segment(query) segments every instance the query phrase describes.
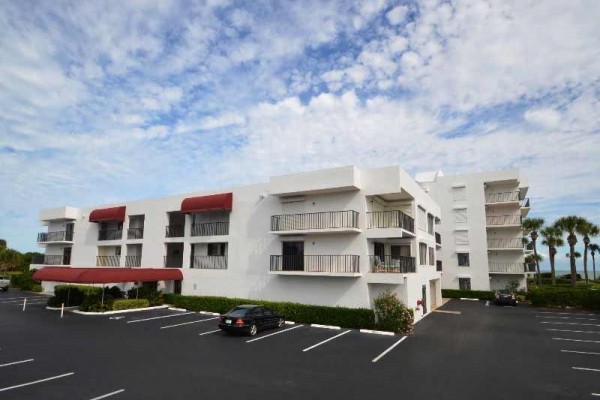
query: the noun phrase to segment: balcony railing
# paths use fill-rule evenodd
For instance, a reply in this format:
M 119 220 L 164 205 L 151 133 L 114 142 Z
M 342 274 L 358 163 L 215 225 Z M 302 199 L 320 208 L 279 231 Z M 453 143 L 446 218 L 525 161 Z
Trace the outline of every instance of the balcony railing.
M 184 235 L 184 225 L 167 225 L 165 231 L 165 236 L 168 238 L 179 237 L 183 237 Z
M 98 231 L 98 240 L 120 240 L 122 237 L 122 229 L 103 229 Z
M 358 228 L 358 219 L 359 213 L 352 210 L 340 211 L 322 212 L 298 214 L 293 214 L 275 215 L 271 217 L 271 231 L 289 231 L 300 230 L 323 229 L 350 228 Z
M 386 255 L 384 256 L 369 256 L 370 264 L 370 272 L 377 273 L 412 273 L 416 272 L 416 268 L 415 257 L 394 256 Z
M 443 270 L 442 262 L 441 260 L 437 260 L 436 263 L 436 271 L 438 272 L 442 272 Z
M 488 248 L 499 249 L 519 249 L 523 246 L 521 238 L 496 238 L 487 240 Z
M 401 228 L 414 233 L 414 219 L 400 210 L 393 210 L 389 211 L 383 211 L 367 212 L 367 228 L 371 229 L 374 228 Z
M 439 245 L 441 245 L 441 237 L 440 233 L 437 233 L 436 231 L 435 236 L 435 243 Z
M 137 255 L 129 255 L 125 257 L 125 266 L 128 267 L 140 267 L 141 265 L 141 256 Z
M 521 225 L 521 216 L 519 215 L 512 214 L 510 215 L 488 216 L 486 216 L 486 222 L 488 226 L 492 226 L 513 225 Z
M 229 235 L 229 222 L 214 222 L 210 223 L 204 223 L 192 224 L 191 236 L 204 236 L 225 235 Z
M 183 266 L 183 256 L 164 256 L 164 267 L 167 268 L 182 268 Z
M 142 227 L 138 227 L 140 228 L 128 228 L 127 233 L 127 239 L 143 239 L 144 228 Z
M 227 256 L 191 256 L 190 268 L 195 269 L 227 269 Z
M 489 193 L 485 194 L 486 203 L 496 203 L 515 202 L 519 201 L 519 191 L 513 191 L 509 192 Z
M 520 274 L 525 272 L 525 267 L 523 263 L 517 262 L 489 262 L 489 273 L 511 273 Z
M 32 258 L 32 264 L 55 265 L 70 265 L 70 256 L 58 255 L 44 255 L 40 256 L 36 256 Z
M 38 233 L 37 242 L 41 243 L 50 242 L 73 241 L 73 232 L 61 231 L 56 232 Z
M 110 266 L 112 267 L 116 267 L 120 266 L 120 256 L 118 255 L 112 255 L 108 256 L 97 256 L 96 265 L 106 267 Z
M 299 271 L 308 272 L 331 273 L 359 273 L 359 255 L 353 255 L 271 255 L 270 266 L 270 271 Z

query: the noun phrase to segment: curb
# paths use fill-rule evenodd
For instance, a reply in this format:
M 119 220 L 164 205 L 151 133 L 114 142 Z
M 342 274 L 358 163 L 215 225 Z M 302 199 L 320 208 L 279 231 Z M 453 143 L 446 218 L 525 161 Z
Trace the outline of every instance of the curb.
M 156 306 L 152 307 L 142 308 L 123 310 L 112 311 L 100 312 L 87 312 L 76 310 L 71 311 L 76 314 L 85 315 L 107 315 L 120 314 L 134 312 L 153 310 L 162 309 L 168 308 L 167 304 L 162 306 Z
M 172 307 L 168 307 L 168 310 L 175 311 L 180 311 L 184 312 L 188 311 L 187 309 Z
M 375 334 L 381 335 L 394 336 L 395 334 L 396 333 L 386 331 L 382 331 L 366 329 L 362 329 L 358 330 L 362 333 Z
M 295 325 L 296 323 L 292 321 L 287 321 L 286 319 L 285 324 L 288 325 Z
M 47 311 L 48 310 L 57 311 L 61 311 L 61 307 L 54 307 L 46 306 Z M 64 307 L 65 312 L 66 311 L 69 311 L 78 309 L 78 306 L 71 306 L 69 307 Z
M 479 301 L 479 299 L 477 298 L 460 298 L 460 300 L 467 301 Z
M 314 328 L 318 328 L 334 330 L 341 330 L 341 327 L 339 326 L 324 325 L 318 324 L 311 324 L 310 326 Z
M 200 314 L 207 315 L 219 316 L 222 314 L 218 313 L 211 312 L 205 311 L 199 311 Z

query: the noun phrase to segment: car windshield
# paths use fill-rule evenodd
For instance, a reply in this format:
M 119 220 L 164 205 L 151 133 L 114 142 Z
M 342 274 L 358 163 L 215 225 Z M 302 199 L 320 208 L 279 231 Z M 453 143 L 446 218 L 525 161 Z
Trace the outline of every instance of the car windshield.
M 250 309 L 249 308 L 237 307 L 228 312 L 227 315 L 231 316 L 232 317 L 243 317 L 248 313 Z
M 504 294 L 511 294 L 511 292 L 507 290 L 500 290 L 499 293 Z

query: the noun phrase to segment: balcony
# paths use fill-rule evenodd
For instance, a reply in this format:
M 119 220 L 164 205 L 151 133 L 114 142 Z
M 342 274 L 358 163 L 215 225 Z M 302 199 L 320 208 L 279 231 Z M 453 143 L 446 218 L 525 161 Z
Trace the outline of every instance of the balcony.
M 275 215 L 271 217 L 271 233 L 287 235 L 293 234 L 320 233 L 346 233 L 361 232 L 358 228 L 358 219 L 359 213 L 352 210 L 346 211 L 338 211 L 296 214 Z
M 122 229 L 102 229 L 98 231 L 98 239 L 99 241 L 108 240 L 120 240 L 122 237 Z
M 183 237 L 185 229 L 184 225 L 167 225 L 165 229 L 165 237 L 170 238 Z
M 536 271 L 536 265 L 535 263 L 531 263 L 527 264 L 526 262 L 525 267 L 525 272 L 530 272 L 535 273 Z
M 519 262 L 489 262 L 489 273 L 498 274 L 524 274 L 525 270 L 524 264 Z
M 435 240 L 436 246 L 441 247 L 441 235 L 439 233 L 435 232 Z
M 164 267 L 167 268 L 182 268 L 183 266 L 183 256 L 164 256 Z
M 492 227 L 496 228 L 501 227 L 521 227 L 521 215 L 513 214 L 510 215 L 486 216 L 486 224 L 488 227 Z
M 509 191 L 511 192 L 488 193 L 487 192 L 485 196 L 486 204 L 503 204 L 512 203 L 519 204 L 519 191 Z
M 108 256 L 97 256 L 96 259 L 96 266 L 107 267 L 119 267 L 120 265 L 120 256 L 118 255 L 110 255 Z
M 403 229 L 414 234 L 414 219 L 403 212 L 399 210 L 392 210 L 390 211 L 383 211 L 367 212 L 367 229 L 386 228 L 398 228 Z
M 522 238 L 495 238 L 487 240 L 488 250 L 516 250 L 523 251 L 523 247 Z
M 191 256 L 190 267 L 192 269 L 209 269 L 214 270 L 227 269 L 227 256 Z
M 229 222 L 213 222 L 211 223 L 204 223 L 192 224 L 191 236 L 206 236 L 229 235 Z
M 34 256 L 32 259 L 31 264 L 36 265 L 70 265 L 70 256 L 66 255 L 43 255 L 39 256 Z
M 442 262 L 441 260 L 437 260 L 436 263 L 436 271 L 438 272 L 442 272 L 443 270 Z
M 141 228 L 129 228 L 127 231 L 127 239 L 132 240 L 139 239 L 143 239 L 144 227 L 139 227 Z
M 63 242 L 73 242 L 73 232 L 61 231 L 56 232 L 38 233 L 37 243 Z
M 525 218 L 528 214 L 530 210 L 530 201 L 528 198 L 524 198 L 526 199 L 521 200 L 521 215 Z
M 384 256 L 369 256 L 370 264 L 370 272 L 375 273 L 416 273 L 416 263 L 414 257 L 393 256 L 386 255 Z
M 140 267 L 141 265 L 141 256 L 137 255 L 129 255 L 125 257 L 125 267 Z
M 357 255 L 271 255 L 270 262 L 270 274 L 286 275 L 313 276 L 330 276 L 353 277 L 360 276 L 359 261 L 360 257 Z

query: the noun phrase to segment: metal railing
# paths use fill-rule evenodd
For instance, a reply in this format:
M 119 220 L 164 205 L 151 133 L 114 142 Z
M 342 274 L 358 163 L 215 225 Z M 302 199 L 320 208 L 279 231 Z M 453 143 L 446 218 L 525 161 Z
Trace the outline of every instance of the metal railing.
M 519 201 L 519 191 L 509 191 L 511 192 L 488 193 L 485 195 L 486 203 L 495 203 L 514 202 Z
M 108 256 L 97 256 L 96 259 L 96 265 L 99 266 L 111 266 L 116 267 L 120 266 L 120 256 L 118 255 L 112 255 Z
M 367 229 L 378 228 L 401 228 L 414 233 L 414 219 L 400 210 L 393 210 L 389 211 L 383 211 L 367 212 Z
M 141 256 L 139 255 L 129 255 L 125 256 L 125 266 L 128 267 L 140 267 L 141 265 Z
M 190 262 L 190 268 L 195 269 L 227 269 L 227 256 L 192 256 Z
M 373 255 L 369 256 L 370 266 L 370 272 L 377 273 L 412 273 L 416 272 L 416 263 L 414 257 L 396 256 L 385 255 L 383 256 L 376 256 Z
M 311 272 L 334 273 L 359 273 L 359 255 L 271 255 L 270 262 L 270 271 L 296 271 Z
M 521 274 L 525 272 L 524 263 L 516 262 L 489 262 L 489 273 L 510 273 Z
M 164 256 L 164 267 L 167 268 L 182 268 L 183 266 L 183 256 L 176 256 L 178 257 L 172 256 Z
M 442 262 L 441 260 L 437 260 L 436 263 L 436 271 L 438 272 L 442 272 L 443 270 Z
M 165 229 L 165 236 L 168 238 L 179 237 L 183 237 L 185 229 L 184 225 L 167 225 Z
M 143 239 L 144 228 L 142 227 L 138 227 L 140 228 L 128 228 L 127 233 L 127 239 Z
M 441 234 L 437 232 L 435 234 L 435 242 L 436 244 L 441 245 Z
M 291 214 L 275 215 L 271 217 L 271 231 L 285 231 L 298 230 L 321 229 L 346 228 L 358 228 L 358 221 L 359 213 L 352 210 L 340 211 L 322 212 L 298 214 Z
M 487 242 L 488 248 L 501 249 L 519 249 L 523 246 L 522 242 L 522 238 L 495 238 L 493 239 L 488 239 Z
M 122 237 L 122 229 L 102 229 L 98 231 L 98 240 L 120 240 Z
M 225 235 L 229 235 L 229 222 L 212 222 L 210 223 L 202 223 L 192 224 L 191 236 L 202 236 Z
M 73 232 L 61 231 L 56 232 L 38 233 L 37 242 L 41 243 L 48 242 L 69 241 L 73 241 Z
M 516 214 L 512 214 L 510 215 L 488 216 L 486 216 L 486 224 L 489 226 L 516 225 L 521 225 L 521 216 Z
M 58 255 L 45 255 L 40 258 L 36 258 L 34 263 L 34 260 L 32 260 L 32 263 L 36 264 L 53 265 L 70 265 L 70 256 Z

